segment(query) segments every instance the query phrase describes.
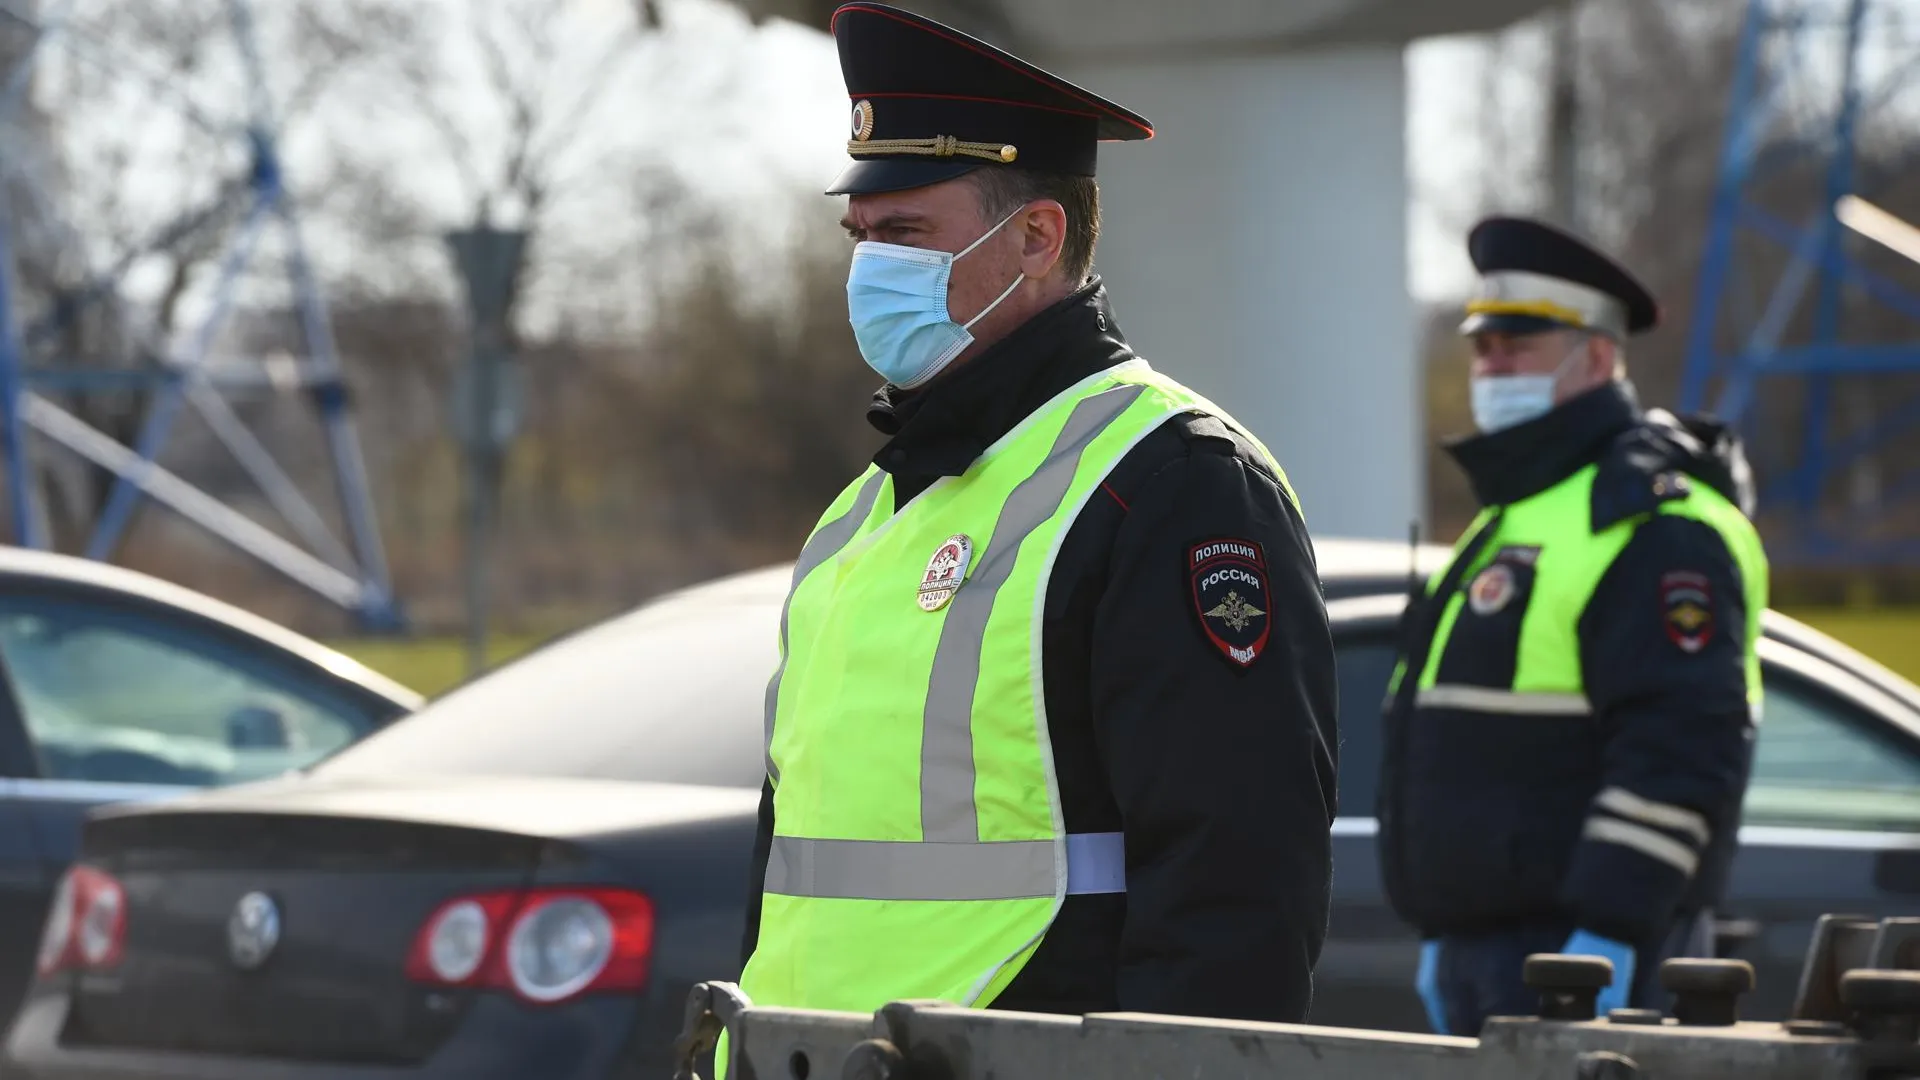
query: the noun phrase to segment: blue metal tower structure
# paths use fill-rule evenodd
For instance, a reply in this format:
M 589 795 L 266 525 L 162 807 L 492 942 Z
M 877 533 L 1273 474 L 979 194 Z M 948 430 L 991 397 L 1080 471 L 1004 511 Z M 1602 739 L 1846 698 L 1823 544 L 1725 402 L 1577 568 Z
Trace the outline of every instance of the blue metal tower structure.
M 390 631 L 404 627 L 404 615 L 392 588 L 327 308 L 309 260 L 296 208 L 286 188 L 256 35 L 248 0 L 228 0 L 228 22 L 250 86 L 247 118 L 226 123 L 173 93 L 186 120 L 208 133 L 244 141 L 249 167 L 224 185 L 214 205 L 189 212 L 88 281 L 75 302 L 56 304 L 25 326 L 17 325 L 7 215 L 0 213 L 0 435 L 15 543 L 44 549 L 49 543 L 36 509 L 36 474 L 26 433 L 31 431 L 115 474 L 114 487 L 92 528 L 85 555 L 111 560 L 144 499 L 151 499 L 352 614 L 365 630 Z M 217 333 L 233 313 L 238 285 L 265 230 L 280 228 L 287 274 L 305 343 L 296 381 L 318 413 L 326 439 L 349 544 L 345 544 L 229 404 L 229 394 L 275 386 L 264 374 L 215 369 L 208 358 Z M 131 369 L 44 362 L 63 328 L 85 305 L 115 294 L 126 272 L 144 252 L 170 247 L 188 233 L 216 227 L 238 203 L 242 223 L 224 243 L 211 305 L 180 354 L 161 344 L 157 364 Z M 307 547 L 294 544 L 156 463 L 175 421 L 186 407 L 196 411 Z M 13 72 L 0 72 L 0 116 L 20 106 L 34 61 L 59 37 L 107 65 L 116 62 L 102 44 L 50 13 L 37 21 L 0 0 L 0 17 L 30 30 L 35 40 Z M 93 389 L 134 390 L 143 396 L 144 414 L 131 447 L 93 427 L 42 393 Z
M 1920 553 L 1920 537 L 1893 535 L 1884 526 L 1900 498 L 1920 492 L 1920 468 L 1883 486 L 1882 493 L 1847 507 L 1835 490 L 1855 464 L 1920 423 L 1920 397 L 1886 407 L 1873 401 L 1874 420 L 1862 430 L 1835 433 L 1835 380 L 1875 378 L 1877 386 L 1901 382 L 1882 377 L 1920 374 L 1920 296 L 1862 263 L 1863 239 L 1847 228 L 1849 205 L 1911 178 L 1910 169 L 1894 169 L 1879 177 L 1863 175 L 1857 150 L 1863 125 L 1888 114 L 1920 70 L 1920 44 L 1889 49 L 1904 28 L 1897 20 L 1920 18 L 1920 4 L 1904 0 L 1749 0 L 1741 36 L 1707 241 L 1700 269 L 1681 392 L 1682 408 L 1711 411 L 1740 426 L 1763 482 L 1761 509 L 1777 564 L 1808 567 L 1853 567 L 1914 560 Z M 1863 298 L 1912 322 L 1898 340 L 1865 341 L 1846 317 L 1847 301 Z M 1797 381 L 1802 398 L 1797 429 L 1760 419 L 1761 394 Z

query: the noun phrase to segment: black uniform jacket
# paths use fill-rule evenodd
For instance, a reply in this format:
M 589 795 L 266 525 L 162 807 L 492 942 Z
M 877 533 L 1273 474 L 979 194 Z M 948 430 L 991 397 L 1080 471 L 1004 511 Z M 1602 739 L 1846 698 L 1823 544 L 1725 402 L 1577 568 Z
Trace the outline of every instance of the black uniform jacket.
M 1615 382 L 1571 400 L 1538 420 L 1449 446 L 1484 506 L 1502 507 L 1551 488 L 1598 461 L 1589 507 L 1568 543 L 1646 514 L 1599 582 L 1576 623 L 1588 716 L 1522 715 L 1443 705 L 1415 706 L 1406 688 L 1388 702 L 1380 816 L 1382 872 L 1395 910 L 1427 936 L 1491 932 L 1523 925 L 1583 930 L 1654 949 L 1678 918 L 1716 905 L 1736 843 L 1754 733 L 1745 678 L 1746 603 L 1741 573 L 1720 534 L 1703 522 L 1651 512 L 1695 483 L 1707 483 L 1751 514 L 1751 479 L 1735 438 L 1711 421 L 1640 411 L 1630 386 Z M 1442 655 L 1439 683 L 1509 687 L 1531 580 L 1532 562 L 1518 552 L 1512 598 L 1486 614 L 1463 610 Z M 1483 545 L 1472 541 L 1432 596 L 1413 604 L 1403 625 L 1403 653 L 1415 665 L 1428 653 L 1445 599 L 1466 587 L 1460 571 Z
M 1066 830 L 1125 833 L 1126 894 L 1070 895 L 1035 953 L 993 1008 L 1061 1013 L 1121 1010 L 1296 1022 L 1305 1018 L 1328 918 L 1337 749 L 1334 654 L 1314 555 L 1301 517 L 1253 449 L 1211 417 L 1183 415 L 1154 431 L 1121 460 L 1069 529 L 1048 583 L 1042 640 L 1044 695 Z M 961 475 L 982 451 L 1027 415 L 1084 378 L 1132 358 L 1097 278 L 993 346 L 914 393 L 883 386 L 867 415 L 890 440 L 876 455 L 903 504 L 940 477 Z M 1262 653 L 1245 668 L 1209 636 L 1187 565 L 1193 545 L 1222 538 L 1250 541 L 1264 550 L 1269 585 L 1270 637 Z M 763 793 L 744 946 L 749 955 L 757 937 L 762 879 L 773 825 L 770 787 Z

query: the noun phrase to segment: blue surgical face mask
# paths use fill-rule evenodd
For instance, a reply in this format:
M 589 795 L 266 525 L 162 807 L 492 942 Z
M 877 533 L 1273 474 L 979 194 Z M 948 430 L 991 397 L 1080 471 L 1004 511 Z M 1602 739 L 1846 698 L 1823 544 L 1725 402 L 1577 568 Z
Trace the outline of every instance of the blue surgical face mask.
M 990 238 L 1015 215 L 1017 209 L 958 254 L 868 241 L 855 245 L 847 286 L 850 319 L 858 347 L 867 363 L 892 385 L 906 390 L 925 384 L 973 342 L 970 327 L 1004 301 L 1025 278 L 1019 275 L 995 300 L 965 324 L 954 323 L 948 312 L 948 287 L 953 264 Z
M 1471 405 L 1475 423 L 1482 433 L 1494 433 L 1543 416 L 1554 408 L 1557 384 L 1572 362 L 1584 352 L 1585 341 L 1577 343 L 1551 374 L 1527 374 L 1472 377 L 1470 381 Z

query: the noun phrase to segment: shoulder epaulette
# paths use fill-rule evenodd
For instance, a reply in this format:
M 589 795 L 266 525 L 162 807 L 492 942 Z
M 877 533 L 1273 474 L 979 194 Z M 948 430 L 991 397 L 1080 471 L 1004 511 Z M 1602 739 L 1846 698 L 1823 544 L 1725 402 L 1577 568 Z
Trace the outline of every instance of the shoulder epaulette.
M 1232 430 L 1224 421 L 1210 414 L 1198 412 L 1190 412 L 1179 415 L 1175 421 L 1185 438 L 1190 442 L 1209 439 L 1218 440 L 1233 444 L 1238 442 Z
M 1646 440 L 1642 431 L 1629 431 L 1615 441 L 1599 461 L 1591 492 L 1591 529 L 1596 535 L 1624 521 L 1654 512 L 1663 503 L 1686 498 L 1692 492 L 1693 478 L 1673 468 L 1671 458 Z
M 1207 413 L 1189 412 L 1176 417 L 1172 421 L 1186 443 L 1203 451 L 1237 458 L 1291 496 L 1291 489 L 1268 465 L 1255 447 L 1220 418 Z

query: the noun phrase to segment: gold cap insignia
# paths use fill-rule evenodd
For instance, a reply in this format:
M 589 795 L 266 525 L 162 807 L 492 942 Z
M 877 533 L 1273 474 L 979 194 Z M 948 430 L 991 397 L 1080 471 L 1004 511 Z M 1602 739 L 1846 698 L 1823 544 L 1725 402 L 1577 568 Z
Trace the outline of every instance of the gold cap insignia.
M 864 142 L 871 138 L 874 130 L 874 107 L 869 100 L 861 100 L 854 105 L 852 115 L 852 136 L 855 141 Z

